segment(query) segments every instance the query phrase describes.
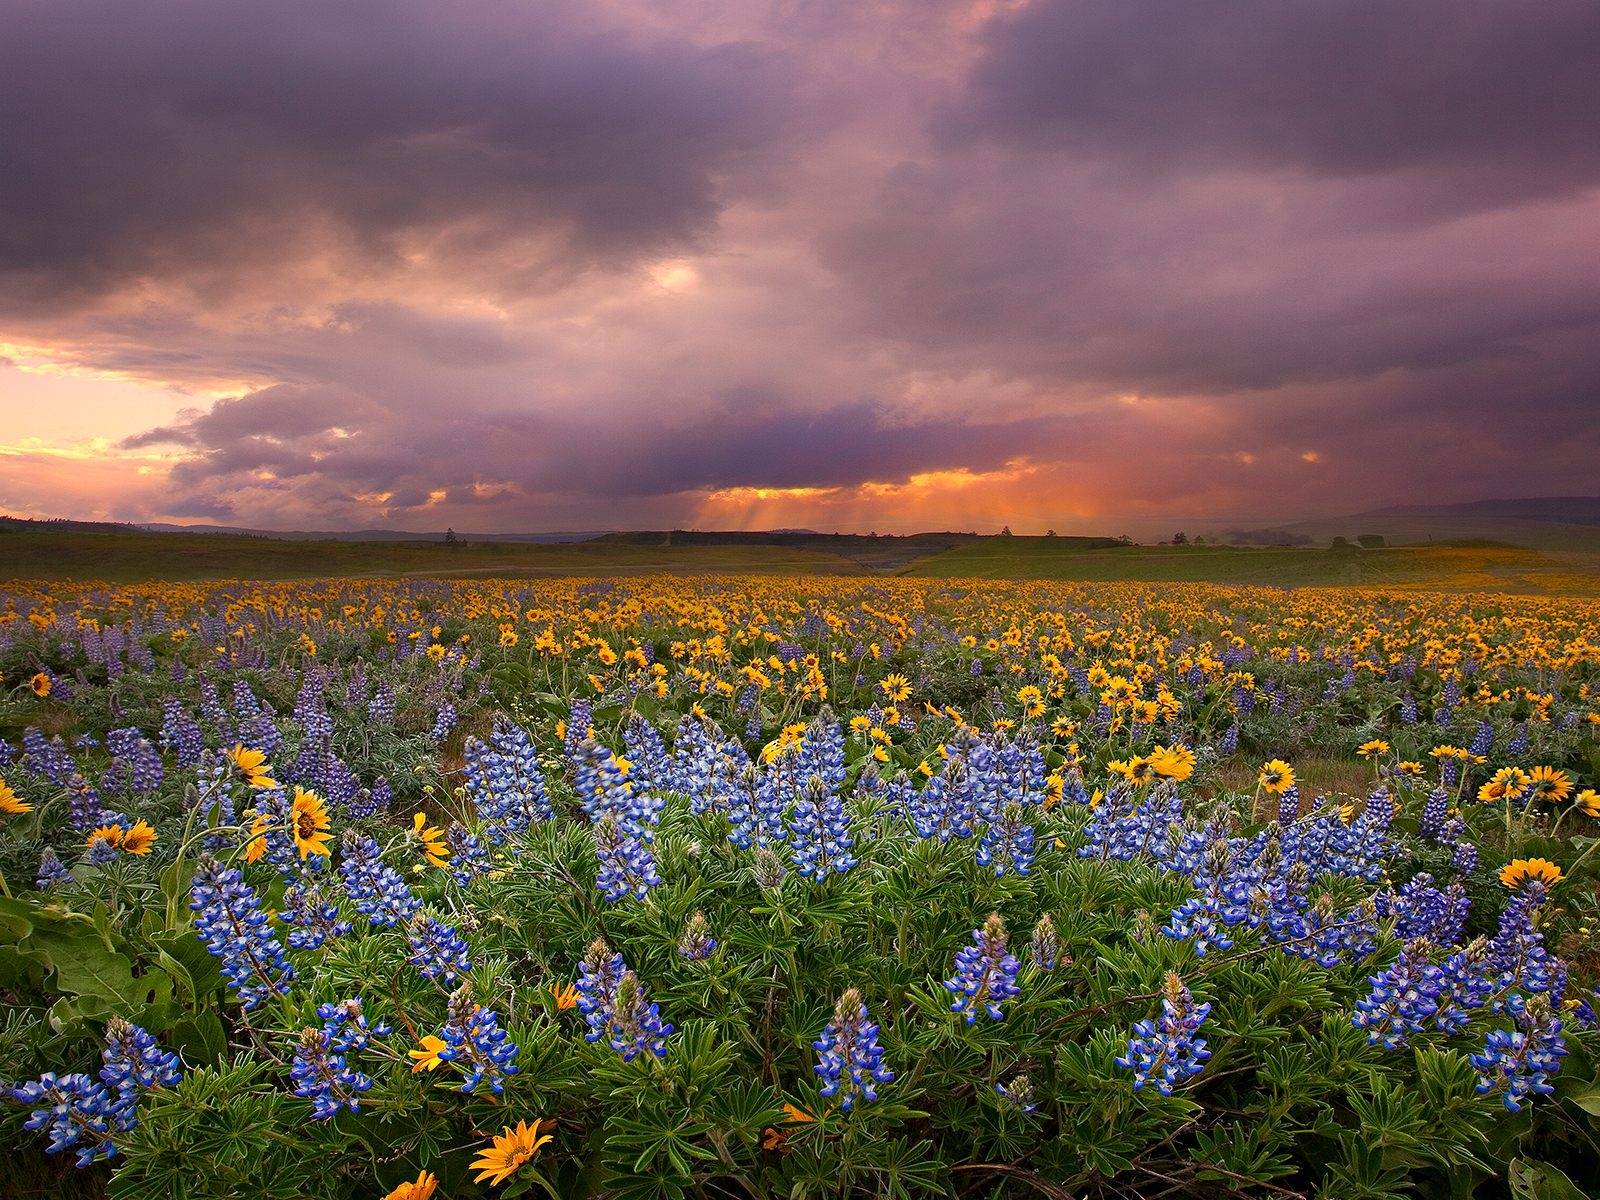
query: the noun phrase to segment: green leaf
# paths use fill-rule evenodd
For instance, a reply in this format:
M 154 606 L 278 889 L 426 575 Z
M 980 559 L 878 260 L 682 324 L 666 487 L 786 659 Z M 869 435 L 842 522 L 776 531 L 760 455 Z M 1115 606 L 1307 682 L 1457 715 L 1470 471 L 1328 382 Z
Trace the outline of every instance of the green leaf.
M 1588 1083 L 1579 1088 L 1565 1092 L 1562 1098 L 1575 1104 L 1586 1112 L 1593 1116 L 1600 1117 L 1600 1083 Z
M 1507 1178 L 1515 1200 L 1586 1200 L 1585 1194 L 1558 1168 L 1534 1159 L 1514 1158 L 1509 1165 Z

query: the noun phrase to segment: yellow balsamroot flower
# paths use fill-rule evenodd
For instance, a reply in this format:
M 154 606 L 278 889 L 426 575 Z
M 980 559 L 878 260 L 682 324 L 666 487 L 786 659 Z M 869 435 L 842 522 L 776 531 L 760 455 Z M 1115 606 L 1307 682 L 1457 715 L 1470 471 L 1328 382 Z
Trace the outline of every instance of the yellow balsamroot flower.
M 97 839 L 102 842 L 113 847 L 120 848 L 123 840 L 124 832 L 119 826 L 107 824 L 97 827 L 91 831 L 85 840 L 85 846 L 92 846 Z
M 424 1035 L 419 1042 L 420 1050 L 408 1051 L 408 1056 L 415 1061 L 411 1073 L 436 1070 L 441 1064 L 440 1053 L 447 1048 L 447 1043 L 441 1038 L 435 1035 Z
M 1387 753 L 1390 749 L 1389 743 L 1381 739 L 1374 739 L 1366 742 L 1357 748 L 1357 755 L 1365 760 Z
M 1565 800 L 1573 792 L 1573 779 L 1563 770 L 1549 766 L 1536 766 L 1528 773 L 1528 785 L 1531 789 L 1532 798 L 1557 803 Z
M 1585 789 L 1577 793 L 1575 800 L 1576 807 L 1586 815 L 1593 817 L 1600 818 L 1600 794 L 1594 789 Z
M 1017 697 L 1022 707 L 1023 716 L 1027 719 L 1034 719 L 1042 715 L 1045 710 L 1045 705 L 1042 693 L 1038 687 L 1029 684 L 1018 690 Z
M 1196 756 L 1193 750 L 1180 743 L 1167 747 L 1158 747 L 1148 756 L 1148 760 L 1155 773 L 1165 779 L 1181 782 L 1188 780 L 1193 774 L 1196 764 Z
M 43 698 L 49 696 L 52 686 L 52 680 L 50 674 L 41 671 L 33 676 L 30 682 L 31 689 L 36 696 Z
M 1258 776 L 1258 785 L 1269 794 L 1281 795 L 1295 785 L 1296 779 L 1293 769 L 1290 764 L 1280 759 L 1272 759 L 1263 765 Z
M 237 743 L 226 752 L 226 756 L 240 772 L 250 787 L 261 789 L 271 789 L 279 786 L 271 777 L 271 769 L 264 751 L 245 747 L 242 743 Z
M 156 831 L 145 821 L 141 819 L 123 833 L 120 849 L 129 854 L 138 855 L 149 854 L 157 838 Z
M 473 1182 L 489 1181 L 492 1186 L 498 1186 L 537 1156 L 542 1146 L 551 1141 L 553 1136 L 538 1132 L 545 1122 L 536 1122 L 531 1126 L 520 1120 L 517 1127 L 504 1126 L 502 1134 L 494 1136 L 492 1147 L 480 1151 L 477 1159 L 471 1163 L 470 1169 L 479 1171 Z
M 905 675 L 897 673 L 891 673 L 879 682 L 879 686 L 888 700 L 895 703 L 902 703 L 910 698 L 912 691 L 912 685 Z
M 422 1170 L 414 1182 L 403 1182 L 385 1195 L 381 1200 L 432 1200 L 437 1187 L 437 1179 L 430 1171 Z
M 321 856 L 330 856 L 329 836 L 330 820 L 323 798 L 296 785 L 291 810 L 291 827 L 293 840 L 302 860 L 314 854 Z
M 0 778 L 0 813 L 11 815 L 21 815 L 31 811 L 33 806 L 19 798 L 11 787 Z
M 1503 767 L 1495 773 L 1491 779 L 1479 788 L 1477 797 L 1480 802 L 1493 803 L 1518 794 L 1528 785 L 1529 776 L 1517 767 Z
M 444 832 L 437 827 L 427 824 L 427 817 L 423 812 L 416 812 L 413 819 L 413 833 L 421 841 L 424 854 L 432 865 L 443 868 L 448 865 L 450 857 L 448 849 L 444 841 Z
M 1517 890 L 1530 880 L 1538 880 L 1548 887 L 1562 880 L 1564 876 L 1558 865 L 1543 858 L 1515 859 L 1499 872 L 1499 878 L 1503 885 L 1512 890 Z

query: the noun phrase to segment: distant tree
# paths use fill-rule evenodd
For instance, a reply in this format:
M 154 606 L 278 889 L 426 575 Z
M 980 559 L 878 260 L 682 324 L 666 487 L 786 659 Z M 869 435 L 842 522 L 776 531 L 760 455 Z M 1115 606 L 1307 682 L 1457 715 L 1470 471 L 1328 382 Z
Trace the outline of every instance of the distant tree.
M 1206 544 L 1206 540 L 1204 536 L 1200 535 L 1196 535 L 1192 540 L 1193 545 L 1202 545 Z
M 458 544 L 459 540 L 453 528 L 447 528 L 444 540 L 446 544 L 453 545 Z
M 1051 528 L 1046 531 L 1045 537 L 1050 538 L 1054 538 L 1058 537 L 1056 529 Z
M 1012 532 L 1009 525 L 1003 525 L 998 536 L 1009 537 L 1013 536 Z
M 1363 548 L 1381 548 L 1386 546 L 1386 539 L 1383 535 L 1369 534 L 1358 535 L 1356 540 Z
M 1183 545 L 1187 544 L 1189 540 L 1185 532 L 1179 531 L 1173 536 L 1172 543 L 1175 545 Z
M 1343 549 L 1354 548 L 1345 536 L 1335 536 L 1332 540 L 1331 547 L 1335 549 Z
M 1117 536 L 1114 540 L 1119 544 L 1125 546 L 1130 546 L 1135 544 L 1131 537 L 1125 533 Z

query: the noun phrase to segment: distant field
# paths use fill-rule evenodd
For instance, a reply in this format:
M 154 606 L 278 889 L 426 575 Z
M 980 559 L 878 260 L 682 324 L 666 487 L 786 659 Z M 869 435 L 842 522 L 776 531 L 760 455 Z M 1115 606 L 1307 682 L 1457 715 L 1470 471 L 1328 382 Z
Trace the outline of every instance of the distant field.
M 1361 534 L 1376 534 L 1387 538 L 1392 545 L 1418 545 L 1481 540 L 1493 541 L 1530 549 L 1600 553 L 1600 525 L 1465 514 L 1371 515 L 1301 522 L 1287 526 L 1288 531 L 1310 537 L 1314 543 L 1327 546 L 1336 535 L 1353 540 Z
M 0 533 L 0 579 L 103 580 L 110 583 L 241 578 L 271 580 L 342 576 L 480 578 L 665 574 L 897 575 L 909 577 L 1199 582 L 1282 587 L 1373 587 L 1600 596 L 1600 552 L 1479 545 L 1430 545 L 1368 549 L 1133 546 L 1105 549 L 1084 538 L 989 537 L 907 559 L 913 539 L 881 539 L 886 548 L 843 546 L 840 554 L 788 544 L 633 544 L 615 539 L 571 544 L 290 541 L 214 535 L 60 532 Z
M 485 542 L 451 546 L 443 543 L 291 541 L 211 535 L 61 532 L 16 534 L 0 532 L 0 579 L 102 580 L 115 583 L 160 580 L 183 581 L 234 578 L 275 580 L 343 576 L 512 577 L 713 573 L 860 574 L 862 567 L 840 556 L 776 546 L 636 546 L 612 543 L 538 544 Z
M 1210 546 L 1139 546 L 1077 552 L 1042 538 L 997 538 L 925 559 L 898 573 L 922 577 L 1038 578 L 1083 581 L 1121 580 L 1224 583 L 1255 586 L 1326 587 L 1351 586 L 1591 595 L 1600 594 L 1600 553 L 1539 551 L 1503 546 L 1424 546 L 1375 549 L 1245 548 Z

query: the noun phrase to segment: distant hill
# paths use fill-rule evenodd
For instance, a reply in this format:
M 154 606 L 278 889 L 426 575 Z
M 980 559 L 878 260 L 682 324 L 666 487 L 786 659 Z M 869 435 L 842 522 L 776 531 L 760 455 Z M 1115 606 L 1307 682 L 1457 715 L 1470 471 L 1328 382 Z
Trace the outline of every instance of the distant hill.
M 33 532 L 114 533 L 126 533 L 136 531 L 138 526 L 108 522 L 88 522 L 59 518 L 38 520 L 0 515 L 0 530 L 21 533 Z
M 1333 518 L 1323 518 L 1295 523 L 1286 527 L 1291 532 L 1309 537 L 1314 544 L 1327 544 L 1334 537 L 1382 536 L 1392 545 L 1462 542 L 1493 542 L 1539 550 L 1589 552 L 1600 551 L 1600 497 L 1549 497 L 1539 498 L 1486 500 L 1446 505 L 1396 506 Z
M 1563 524 L 1600 525 L 1600 496 L 1571 496 L 1515 499 L 1493 499 L 1447 505 L 1399 506 L 1375 510 L 1373 516 L 1426 516 L 1498 518 L 1554 522 Z
M 424 532 L 383 529 L 370 529 L 347 531 L 330 531 L 302 530 L 286 531 L 198 524 L 147 523 L 136 527 L 149 532 L 222 535 L 271 538 L 276 540 L 366 542 L 442 542 L 447 535 L 444 530 Z M 460 534 L 456 536 L 468 541 L 540 544 L 559 544 L 585 541 L 602 536 L 609 531 L 573 531 L 537 533 L 482 533 Z
M 895 570 L 917 560 L 981 540 L 981 534 L 953 532 L 921 533 L 900 536 L 890 535 L 831 534 L 808 531 L 748 531 L 659 530 L 610 533 L 596 541 L 618 545 L 666 547 L 769 547 L 800 551 L 812 551 L 835 555 L 875 571 Z

